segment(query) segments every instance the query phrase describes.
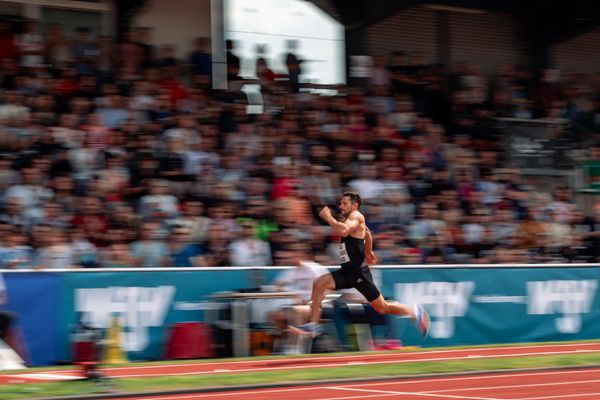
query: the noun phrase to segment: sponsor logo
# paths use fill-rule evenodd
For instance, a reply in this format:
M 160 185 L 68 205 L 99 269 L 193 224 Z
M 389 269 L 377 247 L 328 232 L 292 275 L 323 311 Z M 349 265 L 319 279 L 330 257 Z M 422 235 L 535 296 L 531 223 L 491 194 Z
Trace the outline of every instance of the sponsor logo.
M 470 299 L 475 287 L 475 283 L 471 281 L 464 281 L 460 282 L 431 282 L 403 283 L 395 285 L 396 298 L 401 302 L 406 304 L 417 303 L 422 304 L 430 314 L 431 318 L 431 326 L 429 335 L 433 338 L 443 339 L 453 337 L 455 330 L 455 318 L 465 316 L 467 312 Z
M 558 315 L 555 321 L 556 330 L 561 333 L 576 333 L 580 332 L 582 325 L 581 314 L 590 313 L 594 298 L 597 290 L 598 284 L 598 280 L 548 280 L 546 281 L 537 281 L 527 282 L 528 304 L 528 314 L 533 315 Z
M 142 351 L 148 346 L 149 340 L 148 328 L 163 325 L 169 307 L 176 291 L 175 286 L 161 286 L 157 287 L 116 287 L 75 289 L 75 311 L 83 313 L 83 320 L 92 326 L 103 328 L 108 328 L 113 317 L 119 317 L 123 328 L 123 334 L 121 344 L 122 348 L 127 351 Z

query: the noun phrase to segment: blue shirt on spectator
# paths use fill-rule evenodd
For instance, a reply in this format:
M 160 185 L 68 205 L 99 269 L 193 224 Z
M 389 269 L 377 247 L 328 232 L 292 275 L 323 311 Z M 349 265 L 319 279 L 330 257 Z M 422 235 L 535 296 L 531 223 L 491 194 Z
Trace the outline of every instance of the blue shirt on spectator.
M 183 247 L 180 251 L 172 254 L 171 257 L 172 262 L 172 266 L 177 267 L 192 267 L 193 265 L 191 261 L 192 258 L 203 254 L 203 250 L 201 246 L 197 244 L 193 243 L 189 243 Z

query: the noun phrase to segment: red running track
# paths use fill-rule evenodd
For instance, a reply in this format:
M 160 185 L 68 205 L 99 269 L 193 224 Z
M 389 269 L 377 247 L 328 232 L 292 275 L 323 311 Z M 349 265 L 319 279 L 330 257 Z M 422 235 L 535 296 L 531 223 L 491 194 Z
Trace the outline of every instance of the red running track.
M 284 371 L 289 370 L 338 367 L 364 364 L 373 365 L 410 363 L 426 361 L 445 361 L 484 358 L 530 357 L 534 356 L 568 354 L 594 352 L 600 352 L 600 342 L 589 343 L 521 346 L 443 350 L 420 351 L 408 352 L 404 351 L 336 356 L 317 356 L 302 358 L 280 358 L 268 360 L 262 360 L 203 362 L 194 362 L 166 365 L 131 366 L 102 368 L 103 374 L 114 378 L 147 377 L 177 375 L 203 375 L 244 372 Z M 68 380 L 78 379 L 82 378 L 80 370 L 60 370 L 56 371 L 28 372 L 16 374 L 6 374 L 0 375 L 0 384 Z
M 576 370 L 560 370 L 536 372 L 504 373 L 434 378 L 410 379 L 350 384 L 334 384 L 293 387 L 283 387 L 268 389 L 244 390 L 210 393 L 186 394 L 140 397 L 134 399 L 155 400 L 269 400 L 277 399 L 294 400 L 352 400 L 356 399 L 407 400 L 453 400 L 457 399 L 474 400 L 585 400 L 600 399 L 600 369 L 578 369 Z

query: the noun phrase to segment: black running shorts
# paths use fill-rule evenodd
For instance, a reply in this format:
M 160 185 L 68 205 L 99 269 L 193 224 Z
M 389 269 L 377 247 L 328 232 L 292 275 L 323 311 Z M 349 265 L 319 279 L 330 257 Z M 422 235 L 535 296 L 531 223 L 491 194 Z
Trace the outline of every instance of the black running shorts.
M 363 266 L 356 268 L 352 267 L 346 268 L 342 268 L 331 273 L 333 276 L 336 290 L 355 288 L 365 297 L 368 302 L 370 302 L 378 298 L 381 294 L 373 282 L 372 276 L 368 266 Z

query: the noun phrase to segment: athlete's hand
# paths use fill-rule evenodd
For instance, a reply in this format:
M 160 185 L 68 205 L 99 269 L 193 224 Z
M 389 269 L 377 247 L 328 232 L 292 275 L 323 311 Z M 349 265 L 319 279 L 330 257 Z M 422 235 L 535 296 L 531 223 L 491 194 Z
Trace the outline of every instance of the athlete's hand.
M 332 212 L 330 208 L 328 206 L 324 206 L 319 213 L 319 215 L 322 219 L 326 221 L 332 216 Z
M 371 252 L 367 252 L 366 257 L 367 264 L 371 265 L 375 265 L 376 264 L 378 260 L 377 257 L 373 251 L 369 251 Z

